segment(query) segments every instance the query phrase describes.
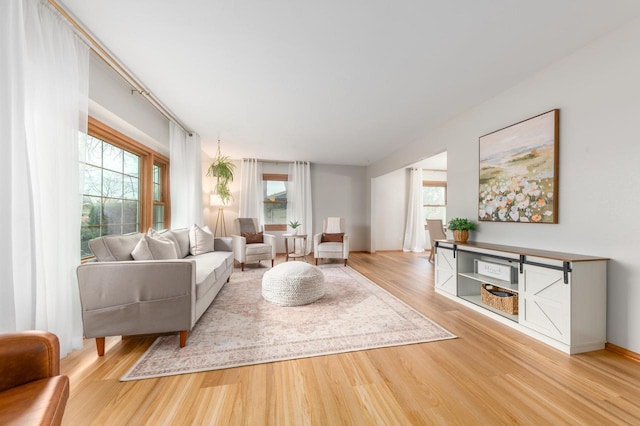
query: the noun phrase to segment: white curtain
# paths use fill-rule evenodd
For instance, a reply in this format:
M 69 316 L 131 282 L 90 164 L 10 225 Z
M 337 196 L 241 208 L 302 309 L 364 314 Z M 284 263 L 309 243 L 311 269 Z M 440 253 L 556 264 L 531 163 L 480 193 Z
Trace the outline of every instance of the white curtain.
M 264 225 L 263 192 L 262 163 L 256 159 L 243 159 L 241 166 L 241 187 L 239 207 L 239 217 L 248 218 L 257 218 L 260 226 Z
M 190 227 L 194 224 L 203 225 L 203 197 L 201 151 L 200 137 L 196 134 L 190 136 L 180 127 L 170 121 L 170 177 L 171 199 L 171 228 L 178 228 Z
M 310 166 L 310 162 L 296 162 L 289 165 L 289 178 L 287 190 L 287 221 L 297 221 L 301 223 L 298 233 L 307 234 L 307 239 L 306 254 L 310 253 L 312 245 L 312 234 L 313 230 L 311 183 Z M 289 232 L 292 229 L 288 227 Z
M 82 322 L 75 269 L 80 264 L 80 227 L 81 205 L 79 173 L 79 133 L 86 132 L 88 97 L 89 47 L 74 34 L 72 27 L 45 1 L 35 0 L 3 0 L 0 4 L 0 136 L 4 152 L 0 159 L 0 198 L 4 204 L 0 211 L 2 226 L 0 242 L 0 333 L 31 329 L 46 330 L 58 335 L 62 357 L 82 345 Z
M 425 231 L 424 227 L 425 223 L 423 209 L 422 174 L 422 170 L 418 168 L 411 168 L 409 180 L 409 196 L 408 201 L 403 250 L 415 252 L 423 252 L 425 243 Z

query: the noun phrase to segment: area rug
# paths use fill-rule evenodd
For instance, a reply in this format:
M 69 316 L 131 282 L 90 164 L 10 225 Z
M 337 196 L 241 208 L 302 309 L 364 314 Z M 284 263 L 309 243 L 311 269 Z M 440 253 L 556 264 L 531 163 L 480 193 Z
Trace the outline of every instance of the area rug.
M 325 276 L 326 295 L 312 304 L 295 307 L 281 307 L 265 301 L 261 295 L 261 281 L 263 273 L 269 268 L 260 267 L 232 273 L 231 281 L 224 286 L 212 304 L 190 332 L 186 347 L 179 348 L 177 335 L 160 336 L 128 372 L 119 380 L 127 381 L 212 370 L 376 348 L 420 343 L 455 338 L 455 336 L 349 267 L 336 264 L 320 265 Z

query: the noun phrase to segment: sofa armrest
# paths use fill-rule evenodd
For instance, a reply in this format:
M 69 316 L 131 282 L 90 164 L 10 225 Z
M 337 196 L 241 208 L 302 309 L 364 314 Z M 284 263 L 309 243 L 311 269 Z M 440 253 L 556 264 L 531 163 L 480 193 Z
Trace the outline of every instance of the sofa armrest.
M 58 337 L 51 333 L 42 331 L 27 331 L 15 333 L 0 334 L 0 392 L 30 382 L 59 375 L 59 362 L 60 358 Z
M 192 259 L 131 261 L 89 263 L 80 265 L 77 269 L 85 337 L 100 337 L 112 335 L 119 335 L 151 333 L 165 322 L 175 323 L 175 330 L 189 330 L 195 322 L 196 292 L 195 288 L 196 270 L 196 262 Z M 159 309 L 150 309 L 151 304 L 156 304 Z
M 232 250 L 234 254 L 234 258 L 240 263 L 244 263 L 246 259 L 246 238 L 239 235 L 232 235 Z
M 226 251 L 230 252 L 233 251 L 232 241 L 232 237 L 215 237 L 214 242 L 214 250 L 217 251 Z
M 313 236 L 313 245 L 314 257 L 318 257 L 318 247 L 321 242 L 322 234 L 323 233 L 318 233 Z
M 263 234 L 263 243 L 268 244 L 271 246 L 272 250 L 272 255 L 271 259 L 275 259 L 276 257 L 276 239 L 274 235 L 270 234 Z
M 346 233 L 343 237 L 343 258 L 346 259 L 348 258 L 349 254 L 349 237 Z

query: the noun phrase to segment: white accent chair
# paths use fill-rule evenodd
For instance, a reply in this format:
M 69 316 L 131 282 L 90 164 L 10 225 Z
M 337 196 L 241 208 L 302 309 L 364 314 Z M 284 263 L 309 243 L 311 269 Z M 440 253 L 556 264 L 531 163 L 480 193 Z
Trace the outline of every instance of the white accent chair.
M 444 230 L 442 220 L 435 219 L 433 220 L 427 220 L 427 229 L 429 232 L 430 241 L 431 249 L 429 258 L 429 262 L 431 262 L 433 258 L 435 250 L 435 240 L 441 240 L 446 239 L 446 234 Z
M 235 260 L 239 263 L 243 272 L 245 263 L 256 262 L 263 260 L 271 260 L 271 266 L 274 266 L 276 255 L 276 243 L 274 235 L 263 233 L 263 241 L 255 243 L 247 242 L 247 238 L 242 234 L 255 234 L 262 231 L 262 227 L 258 223 L 257 218 L 237 218 L 234 220 L 235 228 L 239 233 L 232 235 L 232 244 Z
M 323 221 L 322 233 L 315 234 L 313 239 L 315 264 L 318 265 L 318 259 L 343 259 L 346 267 L 349 254 L 349 237 L 346 233 L 345 219 L 337 217 L 327 217 Z M 343 234 L 340 241 L 323 241 L 326 239 L 337 234 Z M 329 233 L 329 237 L 325 235 Z M 323 235 L 326 237 L 323 240 Z

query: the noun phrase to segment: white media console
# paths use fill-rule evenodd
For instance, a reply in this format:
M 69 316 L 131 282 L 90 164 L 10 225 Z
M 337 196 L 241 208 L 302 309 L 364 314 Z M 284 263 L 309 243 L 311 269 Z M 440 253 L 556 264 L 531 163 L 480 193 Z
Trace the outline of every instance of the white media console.
M 606 279 L 607 258 L 580 255 L 475 242 L 459 243 L 448 240 L 441 240 L 436 243 L 436 274 L 435 291 L 569 354 L 575 354 L 604 348 L 606 340 Z M 512 314 L 482 302 L 481 289 L 484 283 L 496 290 L 504 289 L 517 296 L 517 313 Z M 506 291 L 495 293 L 508 296 Z

